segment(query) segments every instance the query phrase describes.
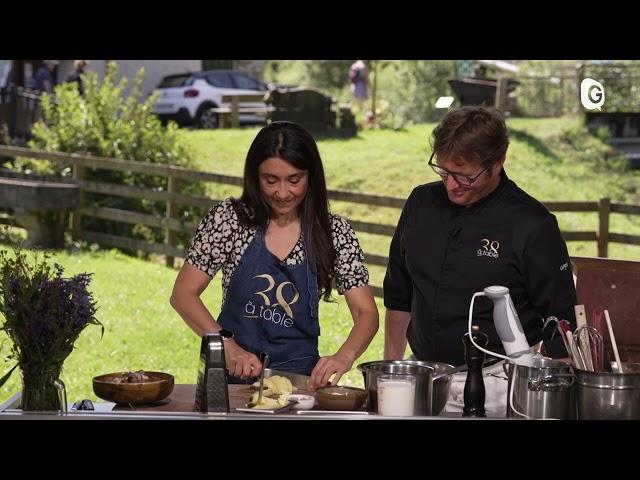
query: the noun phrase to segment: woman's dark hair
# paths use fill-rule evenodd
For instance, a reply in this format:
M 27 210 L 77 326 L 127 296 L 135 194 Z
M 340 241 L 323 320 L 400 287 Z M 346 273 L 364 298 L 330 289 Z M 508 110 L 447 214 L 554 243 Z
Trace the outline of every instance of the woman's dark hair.
M 297 168 L 308 172 L 308 189 L 299 210 L 304 230 L 308 260 L 312 269 L 317 275 L 320 295 L 326 300 L 330 300 L 336 255 L 333 244 L 327 192 L 322 161 L 315 140 L 303 127 L 291 122 L 279 121 L 262 128 L 252 143 L 247 154 L 244 171 L 243 191 L 239 200 L 234 200 L 233 205 L 241 223 L 249 226 L 266 228 L 272 213 L 269 205 L 264 199 L 260 190 L 259 167 L 262 162 L 273 157 L 280 158 Z
M 448 112 L 433 132 L 433 149 L 440 158 L 457 157 L 464 157 L 467 161 L 489 167 L 505 156 L 509 144 L 507 127 L 500 112 L 493 108 L 477 106 L 465 106 Z

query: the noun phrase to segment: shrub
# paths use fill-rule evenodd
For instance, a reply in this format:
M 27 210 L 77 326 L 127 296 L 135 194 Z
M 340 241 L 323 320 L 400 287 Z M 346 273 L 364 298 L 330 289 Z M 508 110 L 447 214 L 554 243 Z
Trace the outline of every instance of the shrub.
M 116 62 L 109 62 L 106 74 L 102 82 L 94 71 L 83 74 L 84 95 L 80 95 L 77 82 L 64 83 L 55 87 L 52 95 L 44 94 L 41 101 L 43 119 L 33 126 L 30 147 L 44 150 L 79 153 L 160 164 L 171 164 L 190 167 L 194 165 L 187 145 L 178 134 L 177 126 L 170 122 L 165 128 L 153 113 L 153 104 L 157 97 L 153 94 L 145 100 L 141 100 L 141 89 L 145 72 L 141 68 L 135 77 L 130 93 L 125 97 L 128 81 L 125 77 L 117 81 L 118 71 Z M 167 189 L 167 178 L 158 176 L 108 170 L 86 169 L 86 180 L 112 183 L 162 191 Z M 163 240 L 163 231 L 143 226 L 85 218 L 82 226 L 93 231 L 108 233 L 158 242 Z M 146 199 L 111 197 L 95 194 L 85 194 L 84 201 L 89 204 L 152 214 L 164 215 L 166 207 L 165 202 L 156 202 Z M 72 174 L 71 166 L 42 160 L 18 159 L 14 166 L 21 171 L 68 176 Z M 203 194 L 205 190 L 201 183 L 183 183 L 181 193 Z M 182 221 L 195 221 L 202 213 L 191 208 L 182 208 L 180 214 Z

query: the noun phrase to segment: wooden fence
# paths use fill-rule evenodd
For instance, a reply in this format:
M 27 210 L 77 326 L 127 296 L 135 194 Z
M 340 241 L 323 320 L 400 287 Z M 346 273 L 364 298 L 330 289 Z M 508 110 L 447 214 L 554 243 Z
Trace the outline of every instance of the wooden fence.
M 22 141 L 30 136 L 32 124 L 41 118 L 40 97 L 40 92 L 20 87 L 0 88 L 0 126 L 6 125 L 7 133 L 10 138 Z
M 514 114 L 521 117 L 555 117 L 570 113 L 576 114 L 580 112 L 579 89 L 581 77 L 576 74 L 557 76 L 530 76 L 520 75 L 516 77 L 519 83 L 516 91 L 517 105 Z
M 73 177 L 81 192 L 78 206 L 72 216 L 72 233 L 74 238 L 101 245 L 166 255 L 167 265 L 173 266 L 175 257 L 185 258 L 186 250 L 177 245 L 177 233 L 182 232 L 193 235 L 198 223 L 180 221 L 178 216 L 179 206 L 194 206 L 208 209 L 218 200 L 207 197 L 182 194 L 180 188 L 181 180 L 200 181 L 242 186 L 242 177 L 192 170 L 177 166 L 156 164 L 66 153 L 41 151 L 0 145 L 0 156 L 13 157 L 19 156 L 53 161 L 73 165 Z M 554 212 L 594 212 L 598 214 L 598 231 L 562 231 L 565 241 L 592 241 L 597 243 L 597 257 L 607 257 L 609 243 L 640 245 L 640 235 L 609 232 L 609 218 L 612 213 L 640 215 L 640 206 L 613 203 L 607 197 L 596 201 L 574 202 L 544 202 L 545 207 Z M 163 244 L 146 242 L 142 240 L 82 230 L 82 216 L 165 229 L 165 240 Z M 164 217 L 118 209 L 92 206 L 82 203 L 82 191 L 122 197 L 137 198 L 166 202 L 166 212 Z M 168 177 L 167 191 L 161 191 L 109 183 L 84 180 L 86 168 L 94 168 Z M 390 207 L 400 209 L 404 206 L 405 198 L 393 197 L 339 190 L 328 190 L 329 198 L 333 200 L 382 207 Z M 355 231 L 392 237 L 396 225 L 387 225 L 349 219 Z M 365 253 L 365 262 L 370 265 L 387 266 L 387 256 Z M 375 296 L 382 296 L 382 288 L 374 285 Z
M 212 108 L 218 115 L 220 128 L 238 128 L 240 124 L 239 119 L 239 114 L 263 115 L 266 121 L 267 114 L 272 109 L 264 103 L 265 99 L 265 94 L 236 94 L 232 95 L 222 95 L 222 102 L 231 105 L 228 107 Z

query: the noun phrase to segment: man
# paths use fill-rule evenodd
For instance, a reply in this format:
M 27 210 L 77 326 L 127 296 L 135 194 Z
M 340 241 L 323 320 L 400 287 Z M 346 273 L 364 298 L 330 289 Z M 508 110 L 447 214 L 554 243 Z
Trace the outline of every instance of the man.
M 34 79 L 34 89 L 42 91 L 42 92 L 51 93 L 53 89 L 54 84 L 52 75 L 56 67 L 59 62 L 56 60 L 44 60 L 42 65 L 36 72 Z
M 67 82 L 76 82 L 78 85 L 78 90 L 81 97 L 84 93 L 83 76 L 85 72 L 85 69 L 88 65 L 88 60 L 74 60 L 73 65 L 74 69 L 72 73 L 67 77 Z
M 568 253 L 555 218 L 548 210 L 509 179 L 503 167 L 509 142 L 506 124 L 498 111 L 483 107 L 470 106 L 449 111 L 434 132 L 434 148 L 428 164 L 443 180 L 416 187 L 406 202 L 390 247 L 389 262 L 384 282 L 384 301 L 386 308 L 384 359 L 403 359 L 407 341 L 416 359 L 445 362 L 457 366 L 465 363 L 462 337 L 467 332 L 469 308 L 472 294 L 494 284 L 508 287 L 529 345 L 534 346 L 543 341 L 543 322 L 550 315 L 569 320 L 575 329 L 574 307 L 576 296 Z M 501 364 L 485 368 L 486 414 L 505 415 L 507 386 Z M 493 323 L 493 303 L 485 297 L 478 297 L 474 306 L 473 323 L 489 336 L 488 350 L 505 354 Z M 466 372 L 454 378 L 446 411 L 462 411 L 463 393 Z M 545 341 L 546 354 L 555 357 L 568 356 L 559 336 L 552 342 Z

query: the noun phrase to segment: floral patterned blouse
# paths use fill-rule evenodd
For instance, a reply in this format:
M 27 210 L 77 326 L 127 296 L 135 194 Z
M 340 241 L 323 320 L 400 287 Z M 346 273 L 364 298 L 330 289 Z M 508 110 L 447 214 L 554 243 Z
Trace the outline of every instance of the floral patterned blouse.
M 224 303 L 230 281 L 246 249 L 254 237 L 256 228 L 242 225 L 229 198 L 214 206 L 200 222 L 187 255 L 186 262 L 198 268 L 212 277 L 222 268 L 223 275 L 222 279 L 223 299 Z M 337 291 L 340 295 L 352 288 L 369 285 L 369 273 L 363 262 L 363 253 L 353 229 L 347 221 L 339 216 L 330 214 L 333 245 L 337 253 L 334 267 Z M 301 236 L 297 243 L 285 260 L 288 265 L 294 265 L 302 263 L 305 257 Z

